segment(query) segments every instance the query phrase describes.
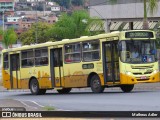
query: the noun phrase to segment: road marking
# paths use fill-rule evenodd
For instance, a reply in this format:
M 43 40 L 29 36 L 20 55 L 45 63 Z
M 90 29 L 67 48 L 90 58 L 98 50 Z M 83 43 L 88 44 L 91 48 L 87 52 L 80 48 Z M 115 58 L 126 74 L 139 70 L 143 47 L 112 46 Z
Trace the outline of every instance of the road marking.
M 25 100 L 31 102 L 32 102 L 37 105 L 41 107 L 46 107 L 42 105 L 41 105 L 34 101 L 29 100 Z
M 24 105 L 30 108 L 39 109 L 36 107 L 34 107 L 27 104 L 23 101 L 22 101 L 15 99 L 16 100 L 20 102 Z

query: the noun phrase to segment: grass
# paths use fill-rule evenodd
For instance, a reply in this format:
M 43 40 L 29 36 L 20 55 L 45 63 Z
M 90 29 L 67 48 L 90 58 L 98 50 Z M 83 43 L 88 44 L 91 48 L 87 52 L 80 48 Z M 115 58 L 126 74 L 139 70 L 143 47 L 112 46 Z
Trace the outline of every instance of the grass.
M 42 108 L 46 111 L 52 111 L 56 110 L 54 107 L 50 106 L 46 106 Z

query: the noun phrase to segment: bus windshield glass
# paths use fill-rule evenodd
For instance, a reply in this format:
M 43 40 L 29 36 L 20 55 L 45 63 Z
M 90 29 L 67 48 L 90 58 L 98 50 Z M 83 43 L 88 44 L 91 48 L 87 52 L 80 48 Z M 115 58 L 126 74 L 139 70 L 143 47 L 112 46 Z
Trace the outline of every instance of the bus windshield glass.
M 155 42 L 154 40 L 128 40 L 124 41 L 121 41 L 120 48 L 121 51 L 120 52 L 121 61 L 123 62 L 130 63 L 149 63 L 157 61 L 156 53 L 156 49 Z

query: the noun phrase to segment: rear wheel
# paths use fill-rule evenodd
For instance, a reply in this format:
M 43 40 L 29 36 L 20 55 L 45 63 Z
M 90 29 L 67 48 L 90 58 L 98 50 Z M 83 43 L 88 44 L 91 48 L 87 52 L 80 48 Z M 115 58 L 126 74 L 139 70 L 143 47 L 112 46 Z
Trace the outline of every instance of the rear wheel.
M 46 93 L 46 89 L 39 89 L 39 84 L 37 80 L 38 79 L 33 78 L 30 83 L 30 90 L 33 95 L 38 95 L 45 94 Z
M 92 92 L 97 93 L 102 93 L 104 91 L 104 87 L 102 86 L 101 85 L 100 79 L 98 75 L 94 75 L 91 79 L 91 88 Z
M 131 92 L 133 90 L 134 86 L 135 85 L 124 85 L 120 86 L 121 90 L 126 93 Z
M 66 94 L 70 92 L 71 90 L 71 88 L 64 88 L 60 90 L 56 90 L 58 91 L 58 93 L 62 94 Z

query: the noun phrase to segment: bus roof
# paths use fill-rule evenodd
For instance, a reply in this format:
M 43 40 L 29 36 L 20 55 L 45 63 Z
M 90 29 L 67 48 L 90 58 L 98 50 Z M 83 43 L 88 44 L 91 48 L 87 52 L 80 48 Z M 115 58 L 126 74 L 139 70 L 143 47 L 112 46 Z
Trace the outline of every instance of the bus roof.
M 2 53 L 5 52 L 18 51 L 30 49 L 37 48 L 47 47 L 52 46 L 61 45 L 71 43 L 73 43 L 87 41 L 97 39 L 109 37 L 114 37 L 119 36 L 120 33 L 123 33 L 133 31 L 148 31 L 152 32 L 149 30 L 130 30 L 128 31 L 116 31 L 109 33 L 100 34 L 92 36 L 81 36 L 80 38 L 68 39 L 62 39 L 62 41 L 54 41 L 56 42 L 49 41 L 44 43 L 29 45 L 25 45 L 21 47 L 14 48 L 4 49 L 3 48 Z

